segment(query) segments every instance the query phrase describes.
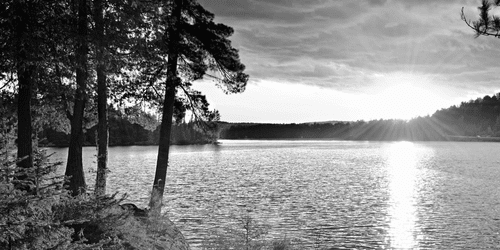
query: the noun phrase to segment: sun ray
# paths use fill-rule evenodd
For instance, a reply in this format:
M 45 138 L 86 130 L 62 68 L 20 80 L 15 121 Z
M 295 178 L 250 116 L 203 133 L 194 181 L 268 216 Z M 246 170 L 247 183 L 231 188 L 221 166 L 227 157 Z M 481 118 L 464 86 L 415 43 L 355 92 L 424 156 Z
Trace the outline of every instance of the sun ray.
M 376 82 L 373 92 L 376 100 L 373 104 L 374 112 L 379 113 L 379 118 L 390 119 L 401 119 L 408 120 L 415 117 L 428 115 L 444 105 L 441 102 L 442 98 L 438 98 L 436 86 L 432 84 L 433 80 L 429 77 L 420 75 L 416 73 L 406 72 L 399 72 L 381 76 Z

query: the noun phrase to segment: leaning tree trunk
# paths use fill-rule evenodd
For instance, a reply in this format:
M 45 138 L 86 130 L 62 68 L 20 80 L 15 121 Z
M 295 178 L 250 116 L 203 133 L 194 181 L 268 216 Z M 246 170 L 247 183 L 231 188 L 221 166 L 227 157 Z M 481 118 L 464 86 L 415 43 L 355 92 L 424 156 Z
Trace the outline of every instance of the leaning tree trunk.
M 182 5 L 182 0 L 174 0 L 173 12 L 170 18 L 167 32 L 169 39 L 169 46 L 167 68 L 166 93 L 163 106 L 162 119 L 160 130 L 160 136 L 157 163 L 150 203 L 150 207 L 152 215 L 158 215 L 161 213 L 161 209 L 165 185 L 166 175 L 168 166 L 169 154 L 170 138 L 172 126 L 173 110 L 176 88 L 180 80 L 177 73 L 177 62 L 179 55 L 179 44 L 180 36 L 179 27 Z
M 106 191 L 107 162 L 108 154 L 108 131 L 107 108 L 107 97 L 106 78 L 104 58 L 104 33 L 103 10 L 103 0 L 94 0 L 95 10 L 95 26 L 97 38 L 96 47 L 96 58 L 97 64 L 96 68 L 97 78 L 97 92 L 98 96 L 97 100 L 98 112 L 98 141 L 97 170 L 95 189 L 95 195 L 104 195 Z
M 77 35 L 76 64 L 76 78 L 77 86 L 74 103 L 74 110 L 71 121 L 71 132 L 67 164 L 65 175 L 70 177 L 68 188 L 71 194 L 75 196 L 81 193 L 86 187 L 83 168 L 82 154 L 83 140 L 83 119 L 86 99 L 87 71 L 87 54 L 88 52 L 87 37 L 88 30 L 87 25 L 87 7 L 86 0 L 79 0 L 78 9 Z
M 17 157 L 22 160 L 18 161 L 17 166 L 21 168 L 28 169 L 33 167 L 33 156 L 32 133 L 31 100 L 33 82 L 34 66 L 30 65 L 34 62 L 29 62 L 28 53 L 29 49 L 27 48 L 30 41 L 27 41 L 28 33 L 28 21 L 29 17 L 27 12 L 27 8 L 26 4 L 16 2 L 16 14 L 20 19 L 16 24 L 16 31 L 17 53 L 16 60 L 18 83 L 19 88 L 18 93 L 18 106 L 17 112 L 18 116 L 17 145 Z M 27 177 L 26 173 L 17 177 L 18 180 L 25 180 Z M 21 188 L 26 189 L 27 185 L 20 185 Z

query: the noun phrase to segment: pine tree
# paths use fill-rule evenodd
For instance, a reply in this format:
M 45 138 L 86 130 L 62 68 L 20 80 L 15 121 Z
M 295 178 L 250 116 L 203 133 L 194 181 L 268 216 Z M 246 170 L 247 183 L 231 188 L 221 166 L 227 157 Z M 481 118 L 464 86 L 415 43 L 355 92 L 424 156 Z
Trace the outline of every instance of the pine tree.
M 107 111 L 107 94 L 106 77 L 104 55 L 104 20 L 103 0 L 94 0 L 94 6 L 95 34 L 96 65 L 97 87 L 98 125 L 98 138 L 97 169 L 95 189 L 95 195 L 104 195 L 106 190 L 107 161 L 108 155 L 108 143 L 109 141 Z
M 34 95 L 40 93 L 40 86 L 44 85 L 46 69 L 44 67 L 53 57 L 51 49 L 54 45 L 54 36 L 53 31 L 56 24 L 53 19 L 60 9 L 62 1 L 51 0 L 43 1 L 21 1 L 5 0 L 0 2 L 0 82 L 5 83 L 2 88 L 12 83 L 10 91 L 17 89 L 17 131 L 17 153 L 18 161 L 17 166 L 23 168 L 33 168 L 33 158 L 33 107 Z M 18 179 L 23 179 L 27 176 L 21 175 Z
M 461 17 L 464 22 L 472 29 L 476 32 L 476 37 L 481 36 L 492 36 L 496 38 L 500 38 L 500 17 L 493 15 L 491 15 L 491 11 L 494 6 L 500 6 L 500 0 L 495 0 L 493 4 L 488 0 L 483 0 L 482 5 L 478 7 L 479 13 L 479 19 L 475 21 L 470 21 L 472 20 L 467 19 L 464 13 L 464 9 L 462 7 Z
M 71 178 L 68 184 L 69 189 L 73 195 L 77 195 L 84 191 L 86 187 L 85 177 L 84 176 L 82 154 L 83 140 L 83 120 L 85 107 L 87 99 L 88 63 L 88 12 L 87 14 L 88 5 L 87 0 L 79 0 L 76 7 L 77 19 L 77 27 L 75 59 L 76 59 L 76 80 L 77 88 L 75 93 L 73 114 L 71 121 L 71 132 L 66 171 L 65 170 L 65 175 Z
M 160 20 L 167 19 L 166 32 L 157 37 L 159 53 L 157 59 L 168 58 L 165 66 L 167 78 L 165 85 L 165 94 L 160 132 L 160 139 L 157 163 L 150 203 L 150 208 L 153 214 L 160 214 L 166 177 L 169 155 L 170 138 L 176 92 L 181 89 L 190 101 L 200 102 L 204 98 L 192 99 L 199 93 L 190 91 L 190 82 L 201 79 L 208 71 L 220 74 L 215 77 L 217 85 L 221 87 L 228 93 L 236 93 L 244 91 L 249 76 L 243 73 L 245 67 L 239 60 L 238 51 L 232 47 L 228 38 L 233 32 L 232 28 L 221 24 L 213 23 L 213 14 L 207 11 L 194 0 L 173 0 L 161 8 L 164 14 L 160 16 Z M 161 72 L 166 62 L 159 63 Z M 158 79 L 162 79 L 158 73 Z

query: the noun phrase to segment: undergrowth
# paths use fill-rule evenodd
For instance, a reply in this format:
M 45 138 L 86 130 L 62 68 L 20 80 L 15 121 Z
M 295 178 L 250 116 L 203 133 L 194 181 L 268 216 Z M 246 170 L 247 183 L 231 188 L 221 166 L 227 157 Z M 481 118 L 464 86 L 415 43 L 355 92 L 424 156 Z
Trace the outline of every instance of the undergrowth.
M 12 250 L 23 249 L 123 249 L 119 235 L 114 229 L 123 224 L 130 213 L 122 209 L 117 205 L 123 200 L 115 195 L 97 197 L 91 194 L 83 194 L 73 198 L 64 187 L 65 177 L 54 174 L 56 169 L 62 163 L 51 163 L 44 151 L 35 149 L 33 156 L 33 167 L 28 169 L 17 167 L 17 161 L 26 159 L 16 159 L 13 131 L 2 130 L 0 136 L 0 249 Z

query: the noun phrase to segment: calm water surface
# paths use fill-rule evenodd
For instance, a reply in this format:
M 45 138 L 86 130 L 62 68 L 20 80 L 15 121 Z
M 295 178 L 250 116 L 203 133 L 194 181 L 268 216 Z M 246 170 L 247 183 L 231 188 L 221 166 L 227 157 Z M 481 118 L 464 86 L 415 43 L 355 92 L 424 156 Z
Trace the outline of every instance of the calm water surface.
M 167 175 L 166 212 L 185 234 L 194 249 L 210 235 L 226 232 L 229 228 L 242 229 L 241 218 L 249 216 L 255 220 L 257 227 L 266 228 L 269 237 L 296 239 L 306 248 L 373 249 L 500 249 L 500 143 L 460 142 L 361 142 L 339 141 L 247 141 L 223 140 L 221 145 L 193 146 L 173 146 L 171 152 L 171 162 Z M 131 147 L 110 147 L 108 192 L 128 193 L 131 201 L 146 207 L 154 175 L 157 151 L 155 146 L 135 146 Z M 93 186 L 95 175 L 95 147 L 84 148 L 87 183 Z M 54 159 L 66 160 L 67 149 L 49 148 L 48 152 L 55 152 Z

